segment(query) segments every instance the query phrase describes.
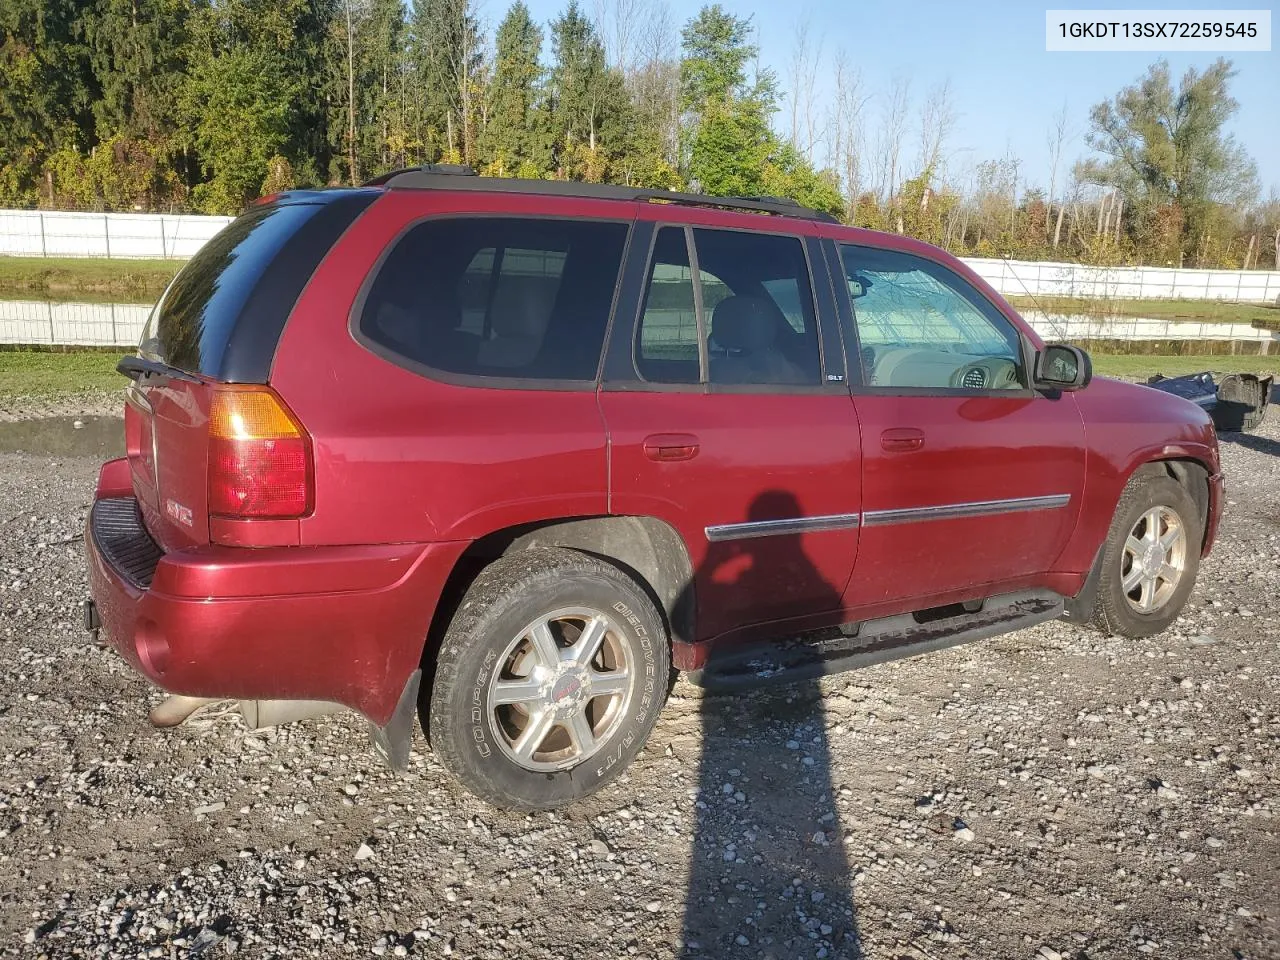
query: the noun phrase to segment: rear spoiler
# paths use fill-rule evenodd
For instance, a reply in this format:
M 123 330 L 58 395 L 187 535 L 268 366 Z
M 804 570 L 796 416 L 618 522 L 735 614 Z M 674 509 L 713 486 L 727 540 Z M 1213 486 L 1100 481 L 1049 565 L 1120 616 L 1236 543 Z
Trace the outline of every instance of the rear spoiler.
M 1196 403 L 1208 412 L 1218 432 L 1250 432 L 1262 424 L 1271 398 L 1274 378 L 1245 373 L 1225 374 L 1217 382 L 1209 371 L 1169 378 L 1158 374 L 1147 381 L 1148 385 L 1156 389 L 1182 397 Z

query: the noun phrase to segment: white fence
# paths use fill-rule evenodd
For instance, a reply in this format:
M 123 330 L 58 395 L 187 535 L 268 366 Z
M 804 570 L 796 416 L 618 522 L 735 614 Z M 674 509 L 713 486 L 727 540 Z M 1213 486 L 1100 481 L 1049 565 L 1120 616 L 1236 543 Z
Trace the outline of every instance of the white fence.
M 1023 316 L 1041 337 L 1050 341 L 1082 342 L 1094 339 L 1111 340 L 1129 340 L 1244 341 L 1265 344 L 1264 352 L 1269 352 L 1280 344 L 1280 332 L 1260 329 L 1244 323 L 1219 323 L 1121 317 L 1100 318 L 1080 315 L 1047 315 L 1038 311 L 1023 311 Z
M 227 217 L 145 214 L 107 214 L 0 210 L 0 255 L 41 257 L 186 259 L 192 256 L 232 219 Z
M 0 344 L 133 347 L 137 344 L 151 308 L 147 305 L 111 304 L 50 303 L 43 301 L 0 301 Z M 1043 313 L 1028 311 L 1026 317 L 1035 330 L 1047 340 L 1086 341 L 1092 339 L 1140 340 L 1242 341 L 1262 344 L 1265 352 L 1280 352 L 1280 333 L 1256 329 L 1247 324 L 1183 322 L 1151 319 L 1113 318 L 1100 320 L 1094 317 L 1053 315 L 1047 318 Z
M 112 304 L 52 303 L 41 301 L 0 301 L 0 343 L 8 344 L 81 346 L 109 346 L 132 347 L 138 343 L 151 307 L 147 305 Z
M 1142 267 L 1105 268 L 1071 263 L 1008 261 L 999 259 L 965 258 L 965 262 L 1002 294 L 1012 296 L 1054 296 L 1096 299 L 1186 299 L 1276 303 L 1280 298 L 1280 271 L 1243 271 Z M 148 258 L 188 258 L 232 219 L 227 217 L 147 214 L 103 214 L 0 210 L 0 255 L 43 257 Z
M 1161 299 L 1217 300 L 1265 303 L 1276 303 L 1280 296 L 1280 271 L 1242 271 L 1144 267 L 1121 267 L 1107 268 L 1068 263 L 1009 261 L 999 259 L 965 258 L 964 262 L 1002 294 L 1008 296 L 1052 296 L 1092 299 Z

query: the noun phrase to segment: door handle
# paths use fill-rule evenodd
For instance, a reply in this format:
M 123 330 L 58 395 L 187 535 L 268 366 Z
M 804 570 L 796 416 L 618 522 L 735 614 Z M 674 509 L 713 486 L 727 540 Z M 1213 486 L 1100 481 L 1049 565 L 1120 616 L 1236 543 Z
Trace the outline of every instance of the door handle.
M 700 442 L 697 436 L 684 433 L 673 433 L 669 434 L 653 434 L 644 439 L 643 446 L 645 457 L 658 462 L 688 461 L 696 457 L 700 449 Z
M 891 428 L 883 431 L 881 435 L 881 448 L 887 452 L 907 452 L 921 449 L 924 445 L 925 436 L 922 430 L 915 428 Z

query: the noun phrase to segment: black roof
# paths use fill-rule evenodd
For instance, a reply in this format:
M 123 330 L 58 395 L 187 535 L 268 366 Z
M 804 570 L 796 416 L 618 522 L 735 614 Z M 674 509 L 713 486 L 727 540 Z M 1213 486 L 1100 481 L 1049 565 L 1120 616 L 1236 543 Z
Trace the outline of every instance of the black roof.
M 553 196 L 679 204 L 785 216 L 835 223 L 840 222 L 828 213 L 804 207 L 790 199 L 777 197 L 719 197 L 654 189 L 579 182 L 487 177 L 479 177 L 471 167 L 460 165 L 433 164 L 420 167 L 395 170 L 367 182 L 364 186 L 379 186 L 391 189 L 431 189 L 463 191 L 516 193 Z

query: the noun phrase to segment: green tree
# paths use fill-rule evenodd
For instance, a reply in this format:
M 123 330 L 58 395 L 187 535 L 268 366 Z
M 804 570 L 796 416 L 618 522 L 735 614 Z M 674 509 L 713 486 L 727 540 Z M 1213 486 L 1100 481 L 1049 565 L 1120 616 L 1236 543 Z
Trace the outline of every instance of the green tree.
M 118 135 L 157 142 L 171 135 L 178 113 L 178 92 L 188 64 L 188 22 L 193 6 L 206 6 L 185 0 L 99 0 L 86 14 L 83 21 L 92 69 L 101 91 L 92 108 L 100 137 Z
M 731 15 L 718 4 L 703 7 L 682 31 L 681 94 L 681 108 L 700 117 L 716 107 L 751 98 L 753 93 L 746 83 L 746 66 L 757 54 L 757 48 L 749 42 L 751 21 Z M 772 77 L 768 75 L 767 93 L 773 94 Z
M 286 161 L 296 183 L 306 186 L 325 182 L 332 152 L 327 103 L 335 96 L 325 70 L 326 43 L 337 9 L 331 0 L 220 0 L 191 18 L 192 65 L 181 103 L 185 129 L 202 171 L 202 181 L 193 192 L 197 207 L 208 212 L 239 212 L 245 203 L 259 196 L 277 157 Z
M 371 0 L 368 18 L 367 41 L 365 55 L 370 83 L 369 117 L 363 142 L 366 153 L 366 168 L 384 170 L 405 164 L 407 89 L 404 48 L 406 26 L 403 0 Z
M 199 62 L 192 75 L 189 90 L 189 110 L 195 118 L 194 141 L 206 171 L 206 180 L 195 187 L 196 206 L 210 213 L 237 213 L 249 202 L 259 196 L 272 159 L 288 150 L 291 102 L 301 93 L 300 85 L 287 76 L 271 53 L 247 47 L 237 47 Z
M 558 175 L 598 182 L 606 178 L 612 163 L 625 155 L 630 103 L 621 74 L 607 66 L 603 43 L 592 23 L 575 0 L 570 0 L 565 12 L 551 24 L 553 60 L 548 83 L 550 125 L 552 134 L 553 164 Z
M 1223 128 L 1239 106 L 1228 90 L 1235 72 L 1230 62 L 1221 58 L 1201 72 L 1189 67 L 1175 90 L 1166 60 L 1153 64 L 1139 81 L 1092 108 L 1088 143 L 1107 158 L 1082 167 L 1084 178 L 1119 188 L 1130 211 L 1130 230 L 1139 230 L 1183 218 L 1182 253 L 1189 253 L 1204 245 L 1220 225 L 1223 205 L 1245 205 L 1257 197 L 1256 168 L 1244 149 Z
M 840 192 L 836 175 L 831 171 L 816 171 L 796 148 L 789 143 L 778 143 L 775 137 L 775 148 L 766 159 L 761 177 L 761 184 L 764 194 L 790 198 L 807 207 L 825 212 L 837 218 L 844 216 L 847 210 L 846 201 Z
M 412 63 L 413 115 L 410 123 L 413 129 L 412 150 L 419 159 L 430 161 L 475 162 L 478 131 L 479 80 L 483 63 L 480 33 L 470 0 L 415 0 L 410 28 L 409 55 Z
M 704 8 L 682 31 L 681 104 L 685 114 L 687 167 L 687 179 L 706 193 L 716 195 L 751 195 L 765 193 L 764 177 L 767 160 L 778 148 L 768 122 L 777 107 L 777 84 L 772 72 L 762 71 L 749 83 L 745 66 L 756 57 L 757 48 L 749 42 L 750 20 L 733 16 L 716 4 Z
M 97 202 L 110 207 L 155 207 L 182 203 L 187 185 L 197 175 L 182 147 L 179 123 L 180 95 L 189 65 L 190 48 L 188 26 L 193 4 L 185 0 L 100 0 L 85 14 L 84 25 L 91 66 L 102 95 L 93 104 L 97 145 L 92 160 L 78 166 L 91 180 L 80 186 L 91 188 Z M 65 176 L 78 162 L 64 153 L 59 162 Z
M 481 144 L 481 158 L 488 172 L 498 175 L 539 175 L 550 166 L 549 129 L 539 101 L 542 70 L 540 63 L 542 33 L 523 2 L 516 0 L 497 29 L 495 59 L 489 92 L 487 125 Z
M 83 34 L 82 4 L 76 0 L 3 0 L 0 4 L 0 203 L 26 205 L 35 203 L 42 189 L 47 198 L 53 189 L 47 177 L 41 182 L 44 162 L 50 154 L 60 149 L 86 150 L 94 144 L 91 106 L 98 92 Z

